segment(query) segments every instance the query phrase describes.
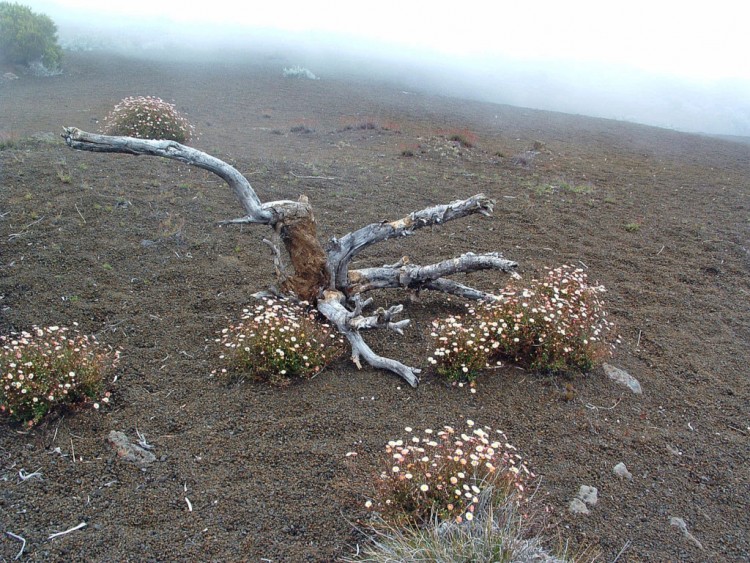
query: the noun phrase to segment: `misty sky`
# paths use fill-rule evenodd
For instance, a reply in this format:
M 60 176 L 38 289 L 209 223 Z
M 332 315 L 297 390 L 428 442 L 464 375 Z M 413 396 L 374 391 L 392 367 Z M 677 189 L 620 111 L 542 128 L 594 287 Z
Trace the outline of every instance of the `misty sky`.
M 458 79 L 478 82 L 475 97 L 491 101 L 633 120 L 686 130 L 750 135 L 750 35 L 746 29 L 750 20 L 750 3 L 743 0 L 681 1 L 606 0 L 456 1 L 419 0 L 329 1 L 324 2 L 283 0 L 262 1 L 213 0 L 208 2 L 165 0 L 128 0 L 120 3 L 101 0 L 40 0 L 23 3 L 54 18 L 64 36 L 65 24 L 90 21 L 94 27 L 161 26 L 175 37 L 181 31 L 199 34 L 205 43 L 225 37 L 279 32 L 281 37 L 312 38 L 335 54 L 337 46 L 346 45 L 348 50 L 416 61 L 439 72 L 439 61 L 459 71 Z M 463 94 L 447 83 L 442 93 Z M 651 95 L 654 103 L 650 108 L 646 100 Z M 539 80 L 549 91 L 540 91 Z

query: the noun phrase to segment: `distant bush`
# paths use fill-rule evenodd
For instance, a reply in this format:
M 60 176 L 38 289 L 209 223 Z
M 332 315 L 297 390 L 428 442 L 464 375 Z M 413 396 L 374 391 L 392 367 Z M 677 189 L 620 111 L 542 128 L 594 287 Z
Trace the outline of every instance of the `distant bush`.
M 146 96 L 124 98 L 104 120 L 103 132 L 109 135 L 127 136 L 145 139 L 172 140 L 181 143 L 188 143 L 194 134 L 194 126 L 176 110 L 175 106 L 157 97 Z
M 58 74 L 62 60 L 62 50 L 58 43 L 57 36 L 57 27 L 48 16 L 34 13 L 30 8 L 16 3 L 0 2 L 0 58 L 7 63 L 42 66 L 45 71 L 41 74 Z M 40 74 L 37 69 L 36 74 Z
M 286 78 L 300 78 L 307 79 L 316 80 L 319 78 L 313 73 L 308 69 L 298 66 L 288 68 L 283 68 L 283 76 Z

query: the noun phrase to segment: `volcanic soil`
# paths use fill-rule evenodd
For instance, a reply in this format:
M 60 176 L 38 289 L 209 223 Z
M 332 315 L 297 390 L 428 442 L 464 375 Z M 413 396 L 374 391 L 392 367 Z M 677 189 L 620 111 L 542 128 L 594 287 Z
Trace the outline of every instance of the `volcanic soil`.
M 0 333 L 23 330 L 35 325 L 73 325 L 122 351 L 121 365 L 107 377 L 111 406 L 60 411 L 32 429 L 4 420 L 0 426 L 0 560 L 14 560 L 25 538 L 23 561 L 331 561 L 354 554 L 365 539 L 356 524 L 369 518 L 364 505 L 382 464 L 384 443 L 414 429 L 460 426 L 466 418 L 505 432 L 539 477 L 536 499 L 547 510 L 552 544 L 569 541 L 572 553 L 589 548 L 606 561 L 736 561 L 749 559 L 748 504 L 750 497 L 750 275 L 750 148 L 747 144 L 646 126 L 429 95 L 352 73 L 295 81 L 280 71 L 296 61 L 252 56 L 231 60 L 162 62 L 100 52 L 67 55 L 64 75 L 44 79 L 26 75 L 0 84 Z M 398 219 L 415 210 L 484 192 L 497 202 L 493 218 L 473 217 L 377 245 L 363 254 L 357 266 L 391 264 L 403 256 L 424 264 L 472 252 L 501 251 L 528 281 L 561 264 L 574 264 L 607 288 L 606 305 L 621 341 L 609 362 L 636 377 L 644 390 L 640 396 L 608 379 L 600 367 L 585 375 L 552 378 L 508 365 L 481 375 L 476 390 L 447 386 L 428 370 L 430 320 L 465 309 L 459 299 L 424 293 L 417 299 L 396 290 L 373 294 L 377 305 L 405 304 L 404 317 L 413 320 L 403 337 L 373 331 L 365 336 L 376 352 L 425 369 L 415 390 L 394 375 L 340 359 L 313 379 L 278 388 L 248 379 L 231 383 L 211 375 L 217 364 L 216 334 L 256 302 L 250 296 L 275 282 L 266 226 L 219 226 L 243 212 L 219 177 L 170 160 L 72 151 L 59 136 L 64 125 L 95 132 L 114 103 L 129 95 L 154 95 L 176 103 L 198 129 L 194 146 L 232 164 L 245 174 L 263 201 L 310 197 L 323 241 L 373 222 Z M 158 460 L 142 467 L 119 459 L 106 439 L 111 430 L 145 435 Z M 567 507 L 582 484 L 597 487 L 600 499 L 589 515 L 571 515 Z M 502 289 L 507 275 L 483 273 L 458 278 L 486 290 Z M 611 470 L 625 462 L 633 479 L 620 479 Z M 695 542 L 669 522 L 682 517 Z M 48 537 L 82 523 L 87 526 L 56 538 Z M 42 476 L 23 481 L 18 474 L 36 471 Z

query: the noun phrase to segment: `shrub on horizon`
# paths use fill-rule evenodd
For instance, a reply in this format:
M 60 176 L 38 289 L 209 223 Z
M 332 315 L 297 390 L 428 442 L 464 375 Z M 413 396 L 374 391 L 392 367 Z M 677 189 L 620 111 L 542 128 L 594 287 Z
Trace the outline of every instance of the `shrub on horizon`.
M 62 50 L 58 43 L 56 26 L 49 16 L 33 12 L 29 7 L 16 3 L 0 2 L 0 60 L 14 64 L 20 64 L 36 68 L 35 73 L 39 73 L 41 67 L 47 75 L 61 73 Z
M 0 336 L 0 372 L 2 379 L 0 386 L 0 413 L 13 419 L 24 422 L 31 426 L 35 425 L 51 410 L 59 405 L 96 401 L 101 394 L 104 374 L 119 363 L 120 352 L 101 347 L 94 336 L 81 335 L 75 327 L 72 331 L 64 327 L 53 326 L 42 328 L 34 326 L 30 332 L 12 333 L 8 336 Z M 105 393 L 100 400 L 104 403 L 109 402 L 109 393 Z M 99 409 L 99 404 L 94 402 L 94 407 Z
M 298 78 L 314 80 L 320 79 L 313 73 L 308 69 L 298 65 L 293 67 L 283 69 L 283 76 L 286 78 Z
M 105 134 L 159 140 L 172 140 L 183 144 L 189 142 L 194 135 L 194 126 L 176 110 L 176 106 L 157 97 L 147 96 L 135 96 L 126 98 L 117 104 L 104 120 L 104 125 L 102 130 Z
M 326 323 L 318 320 L 316 311 L 306 307 L 304 303 L 299 304 L 273 299 L 267 299 L 253 309 L 244 309 L 240 322 L 222 330 L 215 342 L 223 348 L 219 358 L 224 361 L 225 366 L 211 373 L 231 376 L 249 372 L 254 378 L 278 385 L 286 385 L 296 378 L 305 379 L 313 377 L 343 352 L 343 339 Z

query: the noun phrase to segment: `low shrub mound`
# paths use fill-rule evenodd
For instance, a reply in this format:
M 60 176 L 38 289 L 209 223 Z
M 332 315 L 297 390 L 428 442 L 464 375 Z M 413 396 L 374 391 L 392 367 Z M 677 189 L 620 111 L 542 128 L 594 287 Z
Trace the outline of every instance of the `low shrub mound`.
M 0 372 L 2 379 L 0 390 L 0 412 L 4 415 L 32 426 L 39 422 L 49 411 L 59 406 L 77 403 L 93 403 L 95 408 L 99 408 L 98 398 L 104 403 L 109 402 L 109 393 L 102 394 L 104 374 L 119 363 L 119 351 L 113 351 L 100 345 L 94 336 L 81 335 L 77 329 L 70 330 L 64 327 L 52 326 L 44 328 L 33 327 L 30 332 L 12 333 L 8 336 L 0 336 Z
M 426 561 L 449 563 L 460 561 L 533 561 L 552 563 L 565 562 L 546 549 L 546 543 L 535 530 L 538 518 L 527 491 L 535 477 L 503 433 L 467 420 L 465 432 L 460 432 L 447 425 L 437 433 L 427 428 L 421 435 L 406 427 L 407 438 L 388 441 L 382 474 L 376 479 L 375 498 L 364 503 L 373 514 L 369 529 L 370 540 L 352 561 L 388 562 L 397 561 L 411 562 Z
M 167 102 L 157 97 L 145 96 L 138 96 L 125 98 L 115 106 L 105 119 L 102 132 L 109 135 L 124 136 L 156 140 L 171 140 L 184 144 L 189 142 L 194 136 L 194 126 L 182 115 L 177 111 L 175 105 Z
M 240 321 L 222 330 L 220 337 L 214 341 L 223 348 L 219 358 L 226 365 L 213 373 L 231 376 L 247 374 L 256 379 L 279 385 L 287 385 L 295 379 L 305 379 L 314 376 L 343 352 L 343 341 L 341 336 L 328 324 L 317 319 L 317 312 L 301 304 L 272 299 L 268 299 L 253 309 L 244 309 Z
M 385 520 L 394 523 L 424 525 L 435 519 L 459 523 L 473 520 L 483 491 L 492 491 L 492 504 L 500 503 L 513 492 L 516 502 L 522 502 L 528 482 L 533 476 L 514 447 L 509 444 L 505 435 L 488 427 L 479 428 L 469 419 L 466 432 L 459 432 L 448 425 L 436 432 L 427 428 L 421 436 L 406 427 L 409 436 L 403 439 L 389 441 L 386 447 L 385 467 L 376 483 L 376 498 L 365 504 L 368 508 L 379 512 Z
M 498 302 L 473 306 L 465 318 L 457 317 L 433 321 L 432 337 L 435 349 L 428 359 L 439 374 L 453 381 L 474 380 L 483 368 L 496 365 L 503 360 L 508 360 L 535 371 L 558 374 L 588 371 L 613 350 L 608 340 L 612 325 L 608 320 L 601 296 L 605 291 L 603 286 L 589 284 L 586 273 L 572 266 L 563 266 L 552 270 L 541 280 L 533 279 L 527 288 L 516 282 L 507 287 Z

